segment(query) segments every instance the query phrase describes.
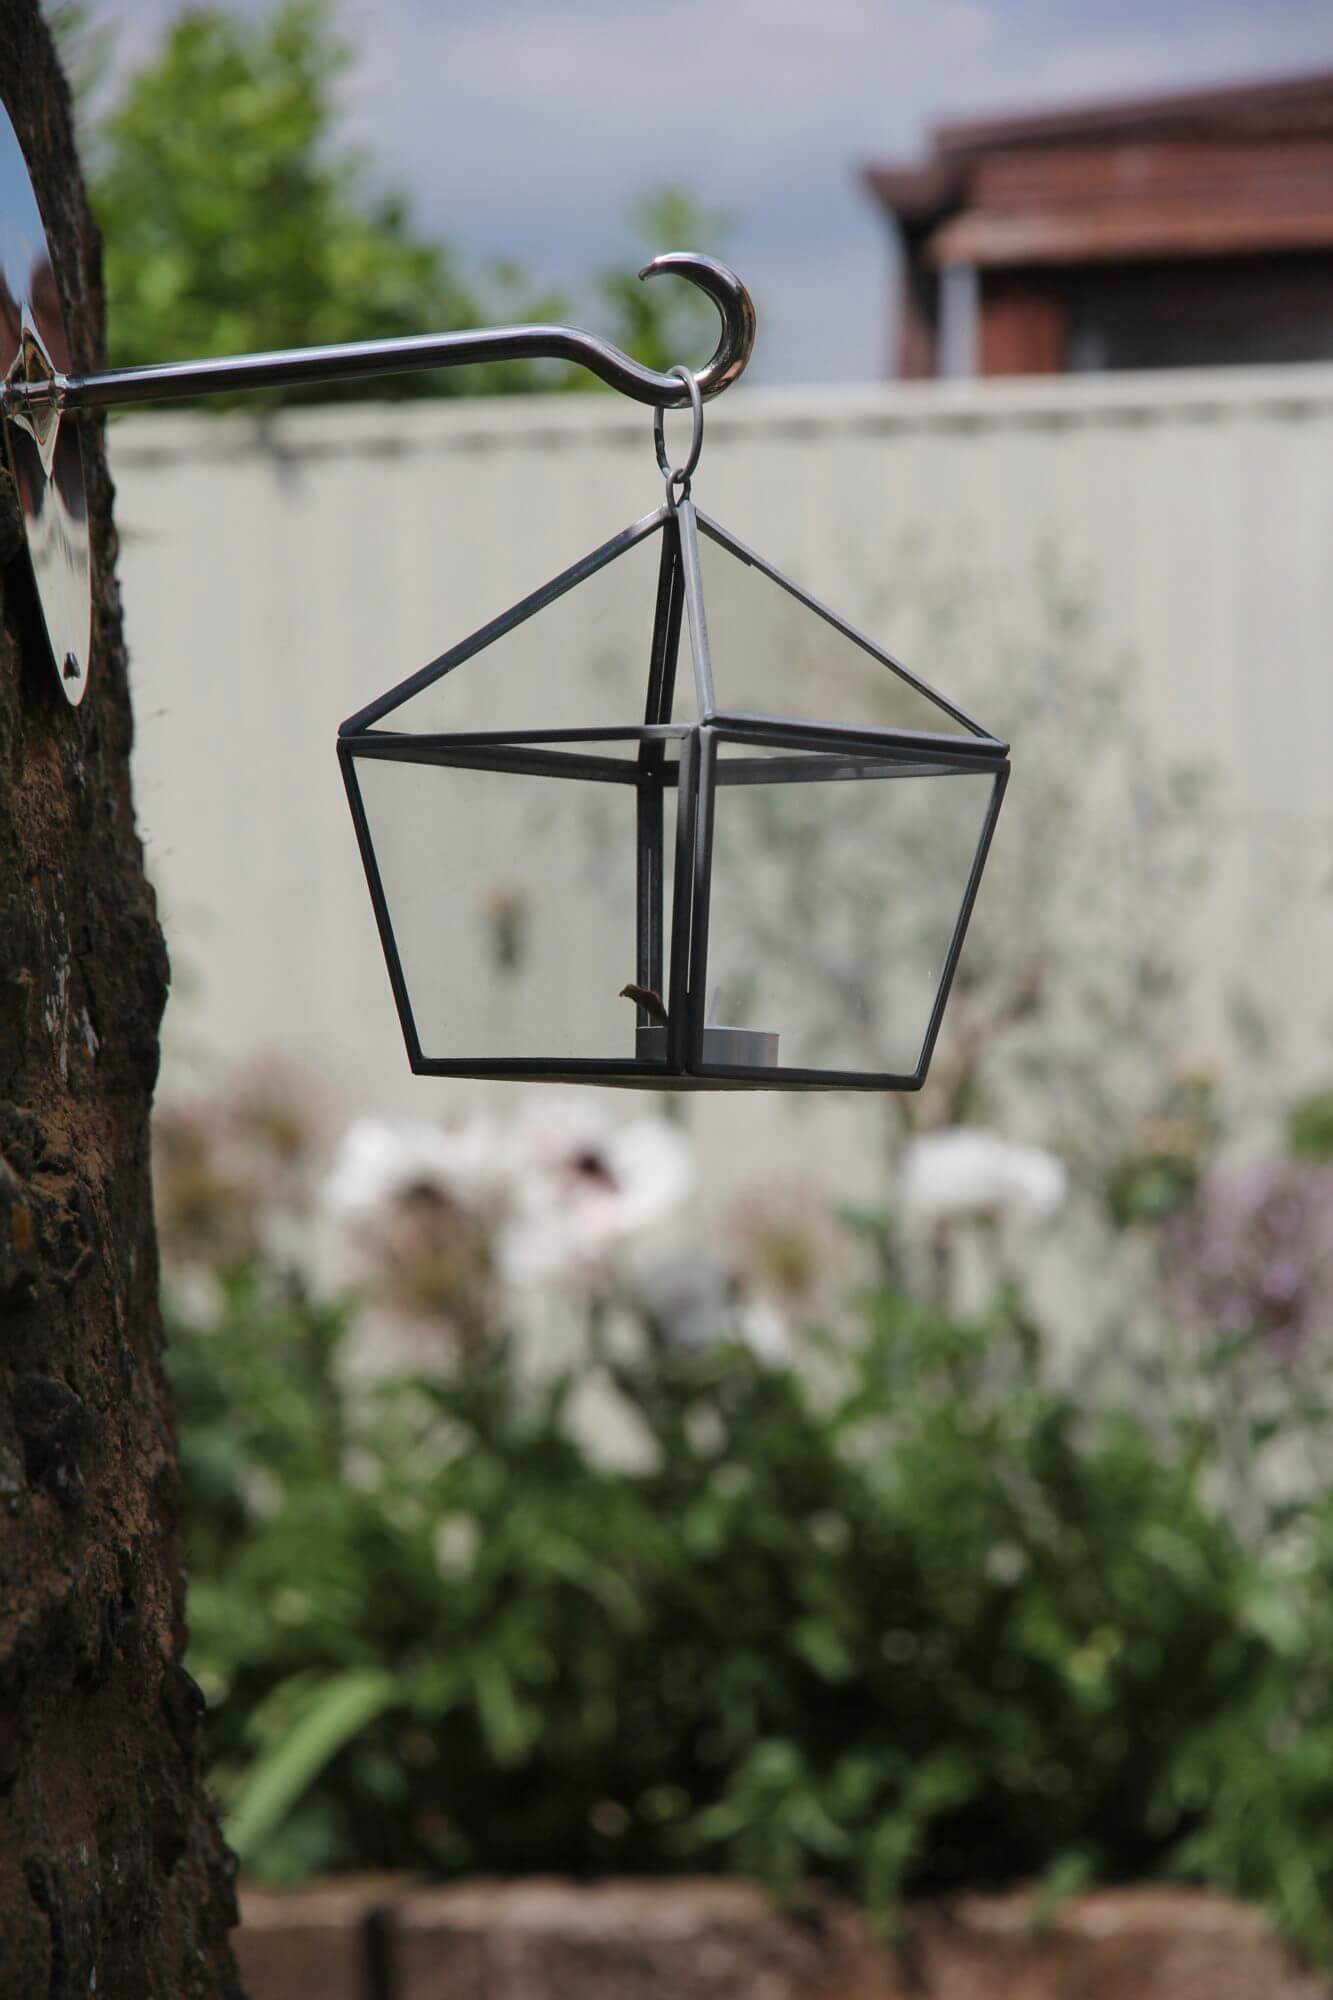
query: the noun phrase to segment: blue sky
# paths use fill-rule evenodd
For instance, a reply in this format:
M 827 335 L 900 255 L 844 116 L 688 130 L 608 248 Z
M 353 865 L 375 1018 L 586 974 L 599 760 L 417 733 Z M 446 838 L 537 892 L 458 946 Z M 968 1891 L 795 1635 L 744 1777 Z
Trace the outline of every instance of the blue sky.
M 1333 0 L 918 0 L 449 0 L 342 0 L 337 17 L 362 54 L 348 93 L 349 129 L 412 199 L 419 224 L 452 240 L 467 257 L 513 256 L 539 281 L 571 288 L 587 270 L 630 254 L 622 219 L 636 193 L 675 182 L 738 217 L 728 254 L 754 291 L 762 316 L 753 374 L 766 382 L 864 380 L 880 373 L 887 333 L 889 266 L 885 233 L 857 181 L 865 160 L 914 153 L 937 118 L 1333 67 Z M 94 17 L 119 25 L 121 61 L 142 55 L 178 0 L 94 0 Z

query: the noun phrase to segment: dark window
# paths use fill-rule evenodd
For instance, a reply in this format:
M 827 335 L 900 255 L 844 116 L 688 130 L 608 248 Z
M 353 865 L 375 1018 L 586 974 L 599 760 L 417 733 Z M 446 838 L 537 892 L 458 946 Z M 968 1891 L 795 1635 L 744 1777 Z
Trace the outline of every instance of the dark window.
M 1257 258 L 1134 265 L 1081 272 L 1069 285 L 1070 322 L 1068 365 L 1071 372 L 1300 362 L 1333 359 L 1333 256 Z

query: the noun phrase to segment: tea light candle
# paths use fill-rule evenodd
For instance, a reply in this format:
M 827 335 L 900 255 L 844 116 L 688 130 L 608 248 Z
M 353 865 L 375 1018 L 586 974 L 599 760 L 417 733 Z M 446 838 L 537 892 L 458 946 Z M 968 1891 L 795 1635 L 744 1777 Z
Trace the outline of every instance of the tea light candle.
M 777 1032 L 706 1023 L 703 1031 L 701 1060 L 710 1065 L 757 1068 L 777 1066 L 779 1037 Z M 667 1029 L 658 1024 L 638 1028 L 636 1034 L 636 1056 L 638 1060 L 660 1062 L 667 1060 Z

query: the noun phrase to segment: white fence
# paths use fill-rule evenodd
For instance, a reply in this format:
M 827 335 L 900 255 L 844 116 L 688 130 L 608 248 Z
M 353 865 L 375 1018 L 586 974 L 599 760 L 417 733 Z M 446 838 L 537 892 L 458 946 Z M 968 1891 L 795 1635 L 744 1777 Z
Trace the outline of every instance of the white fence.
M 648 414 L 607 397 L 302 411 L 261 427 L 240 419 L 135 417 L 111 432 L 137 720 L 137 802 L 179 981 L 169 1025 L 168 1091 L 197 1069 L 275 1053 L 301 1061 L 343 1105 L 431 1112 L 450 1088 L 409 1077 L 333 753 L 338 721 L 658 502 Z M 1199 941 L 1195 1056 L 1221 1055 L 1215 997 L 1236 973 L 1259 978 L 1281 1028 L 1287 1073 L 1308 1077 L 1330 1065 L 1330 750 L 1333 745 L 1333 368 L 734 394 L 709 410 L 697 495 L 714 517 L 931 677 L 934 661 L 912 656 L 914 575 L 969 595 L 971 633 L 1002 632 L 1019 645 L 1034 621 L 1041 556 L 1052 553 L 1095 609 L 1099 642 L 1134 655 L 1144 718 L 1157 749 L 1217 767 L 1232 831 Z M 814 1163 L 848 1187 L 865 1180 L 874 1146 L 873 1103 L 696 1098 L 690 1107 L 716 1185 Z M 560 673 L 559 658 L 524 671 Z

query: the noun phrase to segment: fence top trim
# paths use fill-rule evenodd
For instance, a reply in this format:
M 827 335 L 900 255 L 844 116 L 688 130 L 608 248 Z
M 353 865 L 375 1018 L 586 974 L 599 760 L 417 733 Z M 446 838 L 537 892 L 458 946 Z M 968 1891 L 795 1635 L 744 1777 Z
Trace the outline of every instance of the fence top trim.
M 1333 364 L 1321 364 L 940 382 L 760 388 L 744 385 L 707 413 L 709 451 L 730 439 L 840 434 L 874 435 L 1084 427 L 1129 423 L 1223 421 L 1246 416 L 1289 420 L 1333 411 Z M 609 396 L 553 395 L 343 403 L 262 413 L 136 414 L 111 422 L 109 444 L 114 463 L 125 466 L 174 460 L 299 459 L 331 456 L 388 457 L 421 453 L 629 445 L 646 449 L 645 414 Z

